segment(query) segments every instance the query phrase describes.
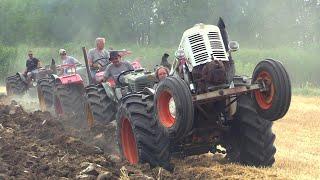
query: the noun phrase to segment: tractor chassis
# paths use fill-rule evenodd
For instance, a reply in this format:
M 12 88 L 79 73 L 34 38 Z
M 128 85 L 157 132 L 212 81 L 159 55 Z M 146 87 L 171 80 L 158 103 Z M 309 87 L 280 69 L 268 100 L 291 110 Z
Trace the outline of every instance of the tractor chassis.
M 202 107 L 202 105 L 217 102 L 224 99 L 229 98 L 233 99 L 224 107 L 226 108 L 237 101 L 238 97 L 244 94 L 249 93 L 255 91 L 259 91 L 263 92 L 268 90 L 263 82 L 252 83 L 249 81 L 235 84 L 235 87 L 232 88 L 220 89 L 198 95 L 194 95 L 192 98 L 193 103 L 196 109 L 198 109 L 204 117 L 205 119 L 200 120 L 201 122 L 197 121 L 196 123 L 202 123 L 209 122 L 216 121 L 212 124 L 205 127 L 200 127 L 192 129 L 182 140 L 178 142 L 171 148 L 171 152 L 173 156 L 180 157 L 184 157 L 192 155 L 197 155 L 209 152 L 216 153 L 225 153 L 225 151 L 221 151 L 219 148 L 218 150 L 216 145 L 223 144 L 222 136 L 228 132 L 230 128 L 227 124 L 223 124 L 218 121 L 213 120 L 216 119 L 206 112 Z
M 233 96 L 234 95 L 239 95 L 247 93 L 252 91 L 259 90 L 262 92 L 267 90 L 266 89 L 263 83 L 256 83 L 258 84 L 244 85 L 237 86 L 233 88 L 214 90 L 216 91 L 208 92 L 203 94 L 195 95 L 192 97 L 193 103 L 198 104 L 204 104 L 215 101 L 220 100 L 224 98 Z

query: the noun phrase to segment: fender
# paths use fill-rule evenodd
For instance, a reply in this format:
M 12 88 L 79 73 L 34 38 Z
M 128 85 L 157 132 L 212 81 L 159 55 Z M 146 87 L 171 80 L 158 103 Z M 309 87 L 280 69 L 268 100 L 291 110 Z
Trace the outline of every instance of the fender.
M 115 94 L 114 89 L 108 84 L 110 83 L 106 83 L 104 82 L 100 84 L 103 86 L 103 87 L 108 97 L 113 101 L 117 103 L 118 103 L 118 101 Z
M 60 77 L 56 75 L 52 75 L 50 76 L 54 78 L 56 82 L 58 81 L 62 83 L 63 85 L 68 84 L 83 84 L 83 81 L 80 75 L 76 74 L 71 74 L 73 75 L 60 76 Z
M 24 83 L 28 84 L 27 78 L 21 73 L 19 72 L 17 72 L 17 75 L 19 75 L 21 79 Z

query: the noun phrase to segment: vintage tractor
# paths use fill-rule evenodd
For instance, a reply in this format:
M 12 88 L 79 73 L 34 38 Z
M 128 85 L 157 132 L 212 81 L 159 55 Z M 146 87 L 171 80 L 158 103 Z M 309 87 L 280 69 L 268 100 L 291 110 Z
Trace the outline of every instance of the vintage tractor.
M 47 110 L 53 107 L 56 115 L 73 114 L 80 118 L 84 115 L 83 108 L 84 110 L 84 97 L 83 99 L 84 91 L 84 86 L 88 84 L 85 65 L 78 64 L 76 65 L 60 65 L 55 68 L 57 69 L 56 73 L 51 75 L 50 77 L 39 80 L 38 93 L 39 100 L 40 106 L 42 110 Z
M 115 97 L 115 92 L 113 87 L 115 86 L 115 82 L 103 82 L 104 76 L 104 71 L 109 63 L 109 59 L 101 58 L 101 59 L 94 60 L 93 64 L 94 63 L 101 65 L 99 70 L 94 77 L 90 77 L 89 79 L 91 82 L 89 86 L 86 86 L 86 111 L 88 123 L 89 128 L 91 128 L 96 124 L 107 124 L 115 119 L 116 110 L 118 102 L 117 102 L 119 98 Z M 139 69 L 138 71 L 131 74 L 135 74 L 135 77 L 130 78 L 130 81 L 134 81 L 134 79 L 142 76 L 146 72 L 142 69 Z M 154 82 L 150 84 L 144 84 L 144 79 L 143 77 L 138 80 L 137 78 L 137 84 L 140 84 L 141 87 L 148 87 L 153 86 Z M 128 51 L 126 50 L 111 50 L 113 51 L 117 51 L 119 54 L 122 53 L 122 56 L 126 55 Z M 84 47 L 83 51 L 85 60 L 87 58 L 86 51 Z M 125 75 L 131 72 L 124 72 L 121 77 Z M 92 75 L 88 72 L 88 77 Z M 133 82 L 130 84 L 134 86 Z M 117 85 L 120 86 L 120 84 Z
M 226 153 L 226 158 L 233 162 L 261 167 L 270 166 L 275 162 L 274 156 L 276 149 L 274 145 L 275 136 L 272 130 L 273 121 L 280 119 L 287 113 L 291 100 L 291 86 L 289 76 L 281 62 L 271 59 L 262 60 L 255 68 L 251 78 L 235 75 L 234 61 L 231 53 L 239 49 L 239 44 L 234 41 L 229 41 L 224 21 L 220 18 L 217 26 L 212 25 L 198 24 L 184 32 L 176 55 L 176 59 L 168 77 L 159 83 L 155 93 L 155 117 L 165 134 L 172 140 L 169 150 L 171 155 L 188 156 L 210 152 L 214 153 L 219 152 Z
M 37 73 L 32 77 L 29 77 L 24 73 L 17 72 L 15 75 L 7 77 L 6 80 L 6 87 L 7 95 L 21 95 L 25 94 L 28 90 L 35 88 L 38 84 L 37 81 L 43 78 L 49 77 L 53 72 L 54 71 L 55 63 L 53 60 L 51 63 L 51 65 L 47 65 L 43 68 L 41 67 L 37 69 Z
M 162 152 L 162 149 L 167 149 L 170 143 L 169 139 L 161 130 L 153 116 L 154 115 L 153 100 L 154 90 L 152 89 L 156 81 L 154 74 L 143 69 L 125 71 L 120 74 L 115 82 L 101 82 L 98 84 L 93 84 L 86 87 L 86 99 L 87 97 L 86 112 L 88 126 L 91 127 L 96 124 L 102 127 L 115 118 L 116 120 L 117 128 L 116 133 L 120 152 L 131 164 L 142 163 L 150 163 L 151 166 L 162 166 L 168 169 L 172 168 L 169 163 L 169 151 Z M 84 57 L 86 59 L 86 51 L 83 47 Z
M 234 63 L 231 53 L 239 49 L 239 44 L 233 41 L 229 41 L 224 21 L 220 18 L 217 26 L 212 25 L 198 24 L 185 31 L 176 54 L 176 59 L 172 67 L 170 75 L 159 83 L 154 95 L 150 89 L 146 89 L 149 93 L 147 97 L 135 95 L 130 99 L 123 98 L 117 116 L 119 140 L 120 147 L 125 158 L 132 164 L 138 163 L 143 159 L 141 145 L 142 134 L 150 136 L 156 134 L 161 138 L 170 138 L 170 146 L 159 146 L 158 141 L 154 141 L 147 144 L 154 148 L 151 152 L 165 154 L 165 159 L 160 159 L 158 155 L 153 162 L 169 170 L 172 168 L 167 160 L 173 155 L 180 157 L 203 154 L 209 152 L 215 153 L 217 152 L 226 154 L 226 158 L 232 162 L 261 167 L 270 166 L 275 162 L 274 156 L 276 149 L 274 145 L 275 137 L 272 131 L 272 123 L 285 115 L 290 105 L 291 99 L 291 86 L 289 76 L 282 64 L 278 61 L 267 59 L 260 62 L 254 70 L 252 78 L 235 75 Z M 157 121 L 158 127 L 154 124 L 154 129 L 147 129 L 152 126 L 146 126 L 144 119 L 151 108 L 155 114 L 148 115 L 150 118 L 149 122 Z M 144 107 L 133 100 L 145 99 Z M 147 104 L 153 102 L 155 104 Z

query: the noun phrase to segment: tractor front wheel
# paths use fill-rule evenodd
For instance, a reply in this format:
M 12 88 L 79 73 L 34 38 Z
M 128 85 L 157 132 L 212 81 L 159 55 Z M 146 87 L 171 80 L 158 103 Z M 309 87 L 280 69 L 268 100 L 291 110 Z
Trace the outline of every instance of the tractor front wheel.
M 156 91 L 155 98 L 155 104 L 157 109 L 156 116 L 158 120 L 160 125 L 169 136 L 174 140 L 178 140 L 191 130 L 192 126 L 193 126 L 194 110 L 191 93 L 187 85 L 180 77 L 170 76 L 160 82 Z
M 279 119 L 283 117 L 287 112 L 289 108 L 291 100 L 291 85 L 289 76 L 282 64 L 278 61 L 270 59 L 266 59 L 268 60 L 261 61 L 256 67 L 253 73 L 253 82 L 262 84 L 266 89 L 262 91 L 257 89 L 253 94 L 255 101 L 255 106 L 257 110 L 259 115 L 266 119 L 270 121 L 274 121 Z

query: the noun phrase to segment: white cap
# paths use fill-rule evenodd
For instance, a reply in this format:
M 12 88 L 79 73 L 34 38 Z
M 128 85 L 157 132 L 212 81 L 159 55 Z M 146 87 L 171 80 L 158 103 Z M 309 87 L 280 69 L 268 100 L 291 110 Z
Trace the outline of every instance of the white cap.
M 64 49 L 60 49 L 59 52 L 60 56 L 62 54 L 66 54 L 66 50 Z

